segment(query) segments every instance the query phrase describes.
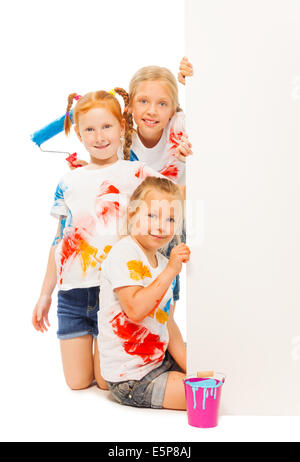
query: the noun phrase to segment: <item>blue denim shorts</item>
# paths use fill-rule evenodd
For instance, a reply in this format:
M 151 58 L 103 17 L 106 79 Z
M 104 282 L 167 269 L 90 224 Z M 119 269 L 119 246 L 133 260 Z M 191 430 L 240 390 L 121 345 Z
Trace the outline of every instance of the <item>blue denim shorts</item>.
M 62 290 L 58 291 L 58 307 L 57 311 L 58 321 L 58 326 L 57 337 L 60 339 L 68 339 L 91 334 L 96 338 L 98 334 L 97 315 L 99 308 L 99 286 L 95 287 L 87 288 L 79 288 L 68 290 Z
M 163 362 L 160 366 L 149 373 L 140 380 L 132 380 L 120 382 L 110 382 L 106 381 L 111 394 L 119 404 L 137 407 L 160 409 L 162 408 L 169 371 L 176 371 L 183 372 L 182 370 L 167 350 Z
M 179 273 L 176 277 L 176 283 L 173 290 L 173 296 L 174 302 L 178 301 L 179 300 L 180 286 L 180 280 Z M 177 240 L 178 239 L 174 238 L 169 242 L 168 246 L 165 251 L 161 252 L 168 258 L 170 257 L 171 250 L 177 245 Z M 183 224 L 182 235 L 181 233 L 180 239 L 181 237 L 181 242 L 186 243 L 186 231 L 185 224 Z

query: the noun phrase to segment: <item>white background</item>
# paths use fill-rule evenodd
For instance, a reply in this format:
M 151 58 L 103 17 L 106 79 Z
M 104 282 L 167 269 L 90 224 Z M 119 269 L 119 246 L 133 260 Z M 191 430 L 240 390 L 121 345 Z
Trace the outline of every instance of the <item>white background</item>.
M 165 66 L 177 74 L 178 64 L 184 53 L 184 0 L 120 1 L 65 1 L 40 2 L 31 0 L 26 2 L 17 1 L 1 6 L 0 23 L 2 53 L 1 62 L 1 151 L 2 155 L 1 186 L 2 207 L 1 236 L 2 292 L 0 336 L 1 342 L 1 386 L 0 405 L 1 441 L 190 441 L 287 440 L 296 438 L 292 419 L 222 417 L 216 429 L 200 430 L 188 426 L 185 412 L 171 411 L 143 410 L 119 406 L 108 398 L 108 393 L 93 387 L 87 390 L 75 392 L 68 389 L 64 381 L 56 332 L 55 295 L 50 317 L 51 327 L 47 334 L 36 333 L 31 324 L 31 314 L 39 293 L 50 247 L 57 223 L 48 215 L 57 181 L 67 169 L 63 155 L 42 153 L 30 140 L 30 134 L 64 113 L 68 94 L 75 91 L 81 94 L 94 89 L 109 89 L 115 86 L 127 86 L 132 75 L 141 66 L 153 64 Z M 61 135 L 46 145 L 51 150 L 67 146 L 71 153 L 76 149 L 80 158 L 87 158 L 73 137 L 67 143 Z M 185 307 L 183 299 L 177 306 L 177 321 L 185 335 Z M 180 87 L 180 101 L 184 109 L 184 88 Z M 182 283 L 184 293 L 185 279 L 183 274 Z

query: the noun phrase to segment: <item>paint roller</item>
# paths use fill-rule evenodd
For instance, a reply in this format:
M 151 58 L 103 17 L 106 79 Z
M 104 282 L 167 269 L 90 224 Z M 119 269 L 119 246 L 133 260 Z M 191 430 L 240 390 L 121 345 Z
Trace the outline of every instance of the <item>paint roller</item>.
M 63 116 L 55 120 L 49 124 L 33 133 L 31 136 L 31 140 L 39 147 L 42 152 L 51 152 L 69 154 L 69 156 L 65 159 L 75 168 L 79 167 L 79 165 L 74 165 L 74 163 L 77 159 L 77 153 L 70 154 L 69 152 L 61 151 L 51 151 L 42 149 L 41 145 L 58 134 L 64 131 L 64 124 L 65 114 Z M 70 118 L 73 124 L 73 109 L 70 112 Z

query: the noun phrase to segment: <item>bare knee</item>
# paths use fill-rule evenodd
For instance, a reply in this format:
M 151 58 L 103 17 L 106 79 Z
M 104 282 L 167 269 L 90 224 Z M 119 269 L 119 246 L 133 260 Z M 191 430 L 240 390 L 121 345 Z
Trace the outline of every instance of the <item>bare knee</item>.
M 78 337 L 65 340 L 61 340 L 60 343 L 63 365 L 65 379 L 67 384 L 71 390 L 81 390 L 89 387 L 94 379 L 93 362 L 93 338 L 90 334 L 86 336 Z
M 100 359 L 98 345 L 97 340 L 95 340 L 94 345 L 94 373 L 96 382 L 99 388 L 103 390 L 108 390 L 108 387 L 106 382 L 102 376 L 101 374 Z
M 103 390 L 107 390 L 109 389 L 106 382 L 103 378 L 102 376 L 98 377 L 96 375 L 96 382 L 99 388 Z
M 66 377 L 66 382 L 68 386 L 71 390 L 80 390 L 88 388 L 91 384 L 93 380 L 93 377 Z
M 170 409 L 182 410 L 186 410 L 185 393 L 183 381 L 184 377 L 185 379 L 185 374 L 180 372 L 174 371 L 170 371 L 168 375 L 164 398 L 163 403 L 163 408 Z

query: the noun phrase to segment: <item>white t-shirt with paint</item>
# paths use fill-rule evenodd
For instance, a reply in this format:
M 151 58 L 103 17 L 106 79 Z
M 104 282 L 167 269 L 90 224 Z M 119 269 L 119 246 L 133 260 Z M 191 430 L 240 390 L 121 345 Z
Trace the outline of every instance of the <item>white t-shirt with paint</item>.
M 61 290 L 69 290 L 75 288 L 84 288 L 98 286 L 100 282 L 100 272 L 102 263 L 107 256 L 112 246 L 119 238 L 124 226 L 129 198 L 138 185 L 148 176 L 163 176 L 141 162 L 131 162 L 123 160 L 119 160 L 115 163 L 100 169 L 92 169 L 85 167 L 78 168 L 65 174 L 56 188 L 54 203 L 51 210 L 52 215 L 58 217 L 67 216 L 62 239 L 57 247 L 55 255 L 58 287 Z
M 167 325 L 171 305 L 173 301 L 173 288 L 175 279 L 161 300 L 153 307 L 153 311 L 140 322 L 134 322 L 129 319 L 123 310 L 114 291 L 117 287 L 132 286 L 140 286 L 145 287 L 152 283 L 164 269 L 168 263 L 168 259 L 158 252 L 156 253 L 157 259 L 157 267 L 151 266 L 143 250 L 131 236 L 127 236 L 116 243 L 110 252 L 102 267 L 100 290 L 100 309 L 98 313 L 98 322 L 99 330 L 98 343 L 100 355 L 101 373 L 106 381 L 116 382 L 141 379 L 152 370 L 160 366 L 163 360 L 168 344 L 169 339 Z
M 144 162 L 149 166 L 162 174 L 176 183 L 184 185 L 186 181 L 185 176 L 185 162 L 182 161 L 175 157 L 174 153 L 185 130 L 185 115 L 181 110 L 180 112 L 176 112 L 165 129 L 157 145 L 152 148 L 145 147 L 137 134 L 133 135 L 131 150 L 131 160 L 136 160 Z

